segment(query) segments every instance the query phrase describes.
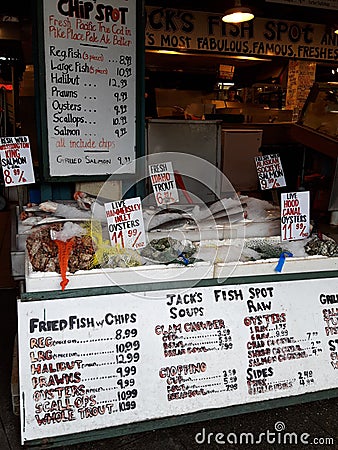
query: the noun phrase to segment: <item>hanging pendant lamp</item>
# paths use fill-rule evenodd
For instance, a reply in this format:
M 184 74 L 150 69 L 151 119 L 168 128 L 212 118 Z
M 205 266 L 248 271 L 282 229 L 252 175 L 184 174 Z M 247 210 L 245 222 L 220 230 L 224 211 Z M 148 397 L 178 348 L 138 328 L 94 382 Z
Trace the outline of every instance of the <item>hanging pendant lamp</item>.
M 235 6 L 232 8 L 227 10 L 222 18 L 222 21 L 229 23 L 238 23 L 252 20 L 254 18 L 254 14 L 252 13 L 251 9 L 246 7 L 242 7 L 241 2 L 241 0 L 235 0 Z

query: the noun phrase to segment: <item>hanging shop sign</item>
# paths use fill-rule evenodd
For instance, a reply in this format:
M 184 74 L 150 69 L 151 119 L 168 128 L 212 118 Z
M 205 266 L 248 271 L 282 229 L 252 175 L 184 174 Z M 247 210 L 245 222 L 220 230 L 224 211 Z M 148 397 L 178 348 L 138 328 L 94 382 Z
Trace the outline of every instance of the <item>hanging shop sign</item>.
M 106 0 L 103 4 L 95 1 L 77 2 L 68 2 L 53 0 L 42 0 L 43 10 L 44 68 L 46 122 L 50 176 L 89 175 L 99 175 L 112 174 L 119 168 L 121 173 L 133 173 L 135 156 L 136 88 L 136 2 Z
M 275 189 L 281 187 L 286 186 L 285 178 L 279 154 L 271 154 L 255 157 L 256 168 L 260 184 L 261 190 L 271 189 Z
M 310 233 L 310 224 L 309 191 L 304 191 L 298 192 L 281 193 L 281 237 L 282 241 L 288 241 L 308 238 Z
M 338 60 L 338 35 L 329 31 L 325 25 L 270 19 L 256 18 L 252 21 L 239 24 L 227 24 L 221 21 L 221 15 L 199 12 L 160 8 L 146 8 L 147 16 L 145 39 L 146 49 L 186 51 L 195 51 L 231 55 L 240 55 L 250 57 L 268 57 L 275 56 L 300 59 L 334 61 Z
M 179 201 L 179 197 L 176 185 L 175 176 L 171 162 L 153 164 L 149 166 L 149 174 L 154 193 L 155 198 L 157 206 L 164 206 L 170 204 L 175 203 Z
M 3 173 L 4 183 L 6 187 L 16 186 L 28 184 L 34 184 L 35 180 L 29 139 L 28 136 L 17 136 L 15 137 L 0 137 L 0 149 L 1 165 Z
M 326 9 L 331 9 L 337 11 L 337 0 L 265 0 L 269 3 L 277 3 L 298 6 Z
M 118 294 L 109 294 L 98 296 L 19 302 L 18 310 L 21 429 L 23 443 L 30 440 L 66 435 L 152 419 L 188 414 L 199 411 L 293 396 L 337 387 L 338 347 L 336 336 L 338 332 L 337 286 L 336 279 L 311 279 L 294 281 L 205 287 Z M 306 309 L 300 302 L 306 297 Z

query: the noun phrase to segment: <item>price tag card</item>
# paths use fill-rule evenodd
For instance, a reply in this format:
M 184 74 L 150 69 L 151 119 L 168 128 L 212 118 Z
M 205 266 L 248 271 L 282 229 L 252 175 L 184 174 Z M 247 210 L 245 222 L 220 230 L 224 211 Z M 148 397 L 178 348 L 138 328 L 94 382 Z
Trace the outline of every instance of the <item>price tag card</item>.
M 308 237 L 310 232 L 309 195 L 309 190 L 304 192 L 282 193 L 281 196 L 281 235 L 282 241 L 286 241 L 304 239 Z
M 165 163 L 153 164 L 149 166 L 150 177 L 156 201 L 157 205 L 160 206 L 175 203 L 179 201 L 179 197 L 176 185 L 172 164 L 170 161 Z
M 1 164 L 3 172 L 5 187 L 35 183 L 35 181 L 29 141 L 28 136 L 19 136 L 15 137 L 0 137 L 0 146 Z
M 271 154 L 255 157 L 255 162 L 259 180 L 260 184 L 262 190 L 279 188 L 280 187 L 286 186 L 285 178 L 279 154 Z
M 109 203 L 105 203 L 105 208 L 108 225 L 109 234 L 112 246 L 118 245 L 123 248 L 130 248 L 135 250 L 146 246 L 146 238 L 144 226 L 141 200 L 138 196 L 137 198 L 128 199 Z

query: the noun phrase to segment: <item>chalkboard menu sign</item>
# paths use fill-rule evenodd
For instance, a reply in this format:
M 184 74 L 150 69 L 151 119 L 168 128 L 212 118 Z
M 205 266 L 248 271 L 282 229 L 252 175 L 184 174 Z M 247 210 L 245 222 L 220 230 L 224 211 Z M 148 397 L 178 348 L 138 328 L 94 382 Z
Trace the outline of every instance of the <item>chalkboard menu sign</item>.
M 337 282 L 334 278 L 187 288 L 85 297 L 19 302 L 19 366 L 20 372 L 22 441 L 65 435 L 124 424 L 191 413 L 212 408 L 218 408 L 298 395 L 337 387 L 338 347 L 338 301 Z
M 43 72 L 45 95 L 45 104 L 41 115 L 46 115 L 45 122 L 49 172 L 50 177 L 112 174 L 119 169 L 121 173 L 134 173 L 136 138 L 136 17 L 137 1 L 121 0 L 106 0 L 102 3 L 94 0 L 80 1 L 42 0 L 41 20 L 43 24 Z

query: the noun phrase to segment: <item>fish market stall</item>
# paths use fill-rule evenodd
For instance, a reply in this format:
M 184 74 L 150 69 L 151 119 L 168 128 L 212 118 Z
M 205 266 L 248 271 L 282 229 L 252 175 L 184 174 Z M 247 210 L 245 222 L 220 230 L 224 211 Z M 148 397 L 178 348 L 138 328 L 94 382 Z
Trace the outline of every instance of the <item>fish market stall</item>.
M 307 204 L 301 205 L 305 192 L 281 194 L 281 205 L 230 190 L 227 179 L 219 177 L 229 193 L 210 203 L 200 201 L 197 194 L 173 183 L 173 167 L 180 167 L 180 174 L 187 175 L 186 166 L 197 163 L 190 154 L 174 159 L 169 152 L 165 163 L 159 154 L 146 162 L 154 193 L 143 198 L 109 199 L 100 194 L 94 196 L 82 191 L 74 193 L 74 201 L 47 201 L 25 207 L 19 218 L 20 234 L 25 236 L 25 289 L 18 304 L 22 442 L 33 446 L 41 443 L 41 437 L 51 445 L 61 445 L 179 424 L 329 397 L 337 395 L 335 338 L 338 312 L 334 306 L 337 302 L 338 246 L 334 240 L 309 226 Z M 215 179 L 213 172 L 201 171 L 207 179 Z
M 67 278 L 69 282 L 64 288 L 71 289 L 120 285 L 140 284 L 147 278 L 159 282 L 219 278 L 222 267 L 232 267 L 232 276 L 238 272 L 242 275 L 275 275 L 273 267 L 284 252 L 290 253 L 283 270 L 294 272 L 300 271 L 315 272 L 335 268 L 338 246 L 332 238 L 315 233 L 303 240 L 282 241 L 280 235 L 280 208 L 267 201 L 247 196 L 221 199 L 204 208 L 197 205 L 179 205 L 169 208 L 144 207 L 143 214 L 147 245 L 138 250 L 111 245 L 102 203 L 91 202 L 83 210 L 77 205 L 82 204 L 86 193 L 76 193 L 74 197 L 81 198 L 80 202 L 45 202 L 38 205 L 27 207 L 20 220 L 20 231 L 25 238 L 26 254 L 25 279 L 27 293 L 62 289 L 61 280 Z M 60 237 L 64 234 L 64 242 L 72 241 L 65 268 L 61 263 Z
M 21 407 L 25 412 L 22 422 L 23 443 L 39 444 L 42 434 L 45 441 L 58 445 L 77 442 L 178 424 L 328 397 L 337 395 L 335 341 L 337 312 L 333 305 L 337 302 L 338 245 L 331 239 L 314 233 L 306 239 L 286 242 L 280 239 L 280 209 L 268 202 L 245 196 L 223 198 L 204 208 L 199 205 L 172 205 L 168 208 L 144 207 L 143 216 L 148 245 L 137 250 L 111 246 L 103 205 L 84 193 L 77 193 L 73 203 L 49 202 L 27 207 L 20 226 L 26 227 L 26 290 L 19 303 L 19 334 Z M 70 249 L 62 251 L 62 242 L 72 242 Z
M 144 146 L 143 93 L 140 58 L 135 49 L 143 40 L 135 17 L 144 17 L 141 2 L 74 3 L 74 17 L 64 18 L 66 6 L 56 1 L 38 0 L 39 35 L 40 113 L 43 179 L 45 184 L 98 180 L 103 184 L 97 195 L 75 188 L 70 199 L 43 196 L 42 201 L 25 205 L 16 215 L 20 248 L 24 253 L 24 285 L 18 304 L 18 333 L 21 437 L 22 445 L 53 447 L 291 404 L 337 395 L 337 307 L 338 245 L 311 225 L 307 192 L 282 192 L 280 204 L 237 192 L 221 170 L 221 127 L 219 121 L 188 121 L 177 125 L 175 140 L 163 121 L 150 121 Z M 258 147 L 248 153 L 255 158 L 258 179 L 265 188 L 277 189 L 285 185 L 278 155 L 256 155 Z M 121 196 L 105 195 L 104 188 L 111 181 L 121 182 Z M 163 143 L 162 125 L 166 127 L 170 147 L 156 150 L 152 144 Z

